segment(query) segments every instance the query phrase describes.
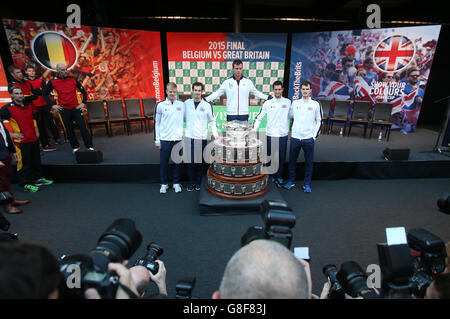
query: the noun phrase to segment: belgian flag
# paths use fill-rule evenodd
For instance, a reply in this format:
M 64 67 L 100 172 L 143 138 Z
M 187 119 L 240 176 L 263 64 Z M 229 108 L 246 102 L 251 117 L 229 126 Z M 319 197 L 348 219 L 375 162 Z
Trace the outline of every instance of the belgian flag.
M 33 51 L 37 59 L 41 64 L 50 69 L 55 70 L 58 63 L 64 64 L 69 68 L 73 66 L 76 62 L 77 56 L 76 48 L 72 41 L 68 39 L 68 38 L 57 32 L 50 31 L 41 33 L 36 37 L 33 43 Z

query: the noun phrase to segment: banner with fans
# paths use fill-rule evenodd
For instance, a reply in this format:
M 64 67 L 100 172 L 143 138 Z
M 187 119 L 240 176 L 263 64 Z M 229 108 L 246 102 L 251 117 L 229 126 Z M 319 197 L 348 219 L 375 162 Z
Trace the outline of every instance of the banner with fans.
M 393 103 L 392 115 L 393 129 L 399 129 L 406 133 L 415 131 L 435 52 L 441 26 L 421 26 L 400 28 L 355 30 L 311 33 L 293 34 L 292 41 L 289 94 L 292 99 L 301 98 L 301 90 L 300 86 L 303 81 L 310 81 L 312 85 L 312 96 L 334 99 L 355 100 L 364 100 L 372 103 L 381 102 L 388 102 Z
M 160 38 L 160 33 L 156 32 L 85 26 L 70 28 L 66 25 L 51 23 L 4 19 L 3 22 L 14 64 L 24 69 L 26 65 L 30 64 L 36 67 L 39 74 L 48 80 L 56 70 L 56 65 L 61 63 L 66 65 L 71 75 L 77 78 L 83 85 L 87 92 L 90 100 L 105 99 L 155 97 L 158 101 L 165 98 L 164 91 Z

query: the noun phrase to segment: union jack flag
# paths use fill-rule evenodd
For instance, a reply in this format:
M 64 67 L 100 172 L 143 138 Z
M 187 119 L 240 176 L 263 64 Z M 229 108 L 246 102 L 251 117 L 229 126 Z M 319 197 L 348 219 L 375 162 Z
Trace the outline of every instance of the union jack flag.
M 354 81 L 355 98 L 359 100 L 365 100 L 370 101 L 373 105 L 376 101 L 376 97 L 374 94 L 370 94 L 371 88 L 367 82 L 363 77 L 359 76 L 357 76 Z
M 377 67 L 384 72 L 396 72 L 401 70 L 409 64 L 413 58 L 415 53 L 415 46 L 413 42 L 405 36 L 400 35 L 396 35 L 387 38 L 381 41 L 374 52 L 374 61 Z

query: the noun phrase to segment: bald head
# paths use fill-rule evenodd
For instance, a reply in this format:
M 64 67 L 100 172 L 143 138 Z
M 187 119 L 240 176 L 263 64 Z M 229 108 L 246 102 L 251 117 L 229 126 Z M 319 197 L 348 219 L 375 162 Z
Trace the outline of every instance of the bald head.
M 149 272 L 146 267 L 140 266 L 135 266 L 129 269 L 131 273 L 132 277 L 132 280 L 137 290 L 139 295 L 141 296 L 144 294 L 148 287 L 150 280 L 150 276 Z
M 235 253 L 227 264 L 220 288 L 220 297 L 226 299 L 305 299 L 309 298 L 309 290 L 307 276 L 304 268 L 291 252 L 285 247 L 277 242 L 266 240 L 256 240 L 243 247 Z

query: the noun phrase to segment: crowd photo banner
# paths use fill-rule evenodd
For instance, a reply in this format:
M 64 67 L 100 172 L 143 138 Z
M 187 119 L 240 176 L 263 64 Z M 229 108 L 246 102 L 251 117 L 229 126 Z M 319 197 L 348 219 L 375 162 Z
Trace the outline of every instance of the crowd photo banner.
M 102 100 L 126 98 L 135 98 L 154 97 L 158 101 L 164 99 L 164 90 L 160 38 L 160 33 L 156 32 L 102 27 L 81 26 L 71 28 L 66 25 L 51 23 L 18 20 L 2 19 L 14 64 L 24 69 L 29 63 L 37 68 L 37 73 L 47 80 L 52 77 L 58 63 L 65 63 L 71 75 L 81 82 L 87 92 L 89 100 Z
M 334 99 L 370 101 L 373 105 L 379 102 L 388 102 L 393 103 L 391 120 L 393 124 L 392 129 L 398 129 L 405 133 L 414 132 L 416 127 L 436 48 L 441 26 L 421 26 L 394 28 L 354 30 L 293 34 L 291 58 L 289 96 L 292 100 L 301 98 L 300 84 L 304 81 L 310 81 L 312 85 L 312 96 Z
M 205 96 L 216 91 L 224 80 L 233 75 L 232 62 L 237 59 L 243 60 L 243 75 L 251 80 L 259 91 L 268 94 L 272 91 L 271 85 L 278 80 L 283 81 L 284 76 L 287 34 L 249 34 L 219 33 L 167 33 L 169 80 L 177 85 L 179 95 L 191 96 L 192 88 L 192 83 L 199 81 L 205 85 Z M 219 131 L 224 130 L 222 126 L 226 119 L 226 96 L 224 95 L 220 101 L 214 101 L 213 109 Z M 261 107 L 261 101 L 251 98 L 249 109 L 249 121 L 254 121 Z M 265 119 L 259 129 L 265 129 Z

